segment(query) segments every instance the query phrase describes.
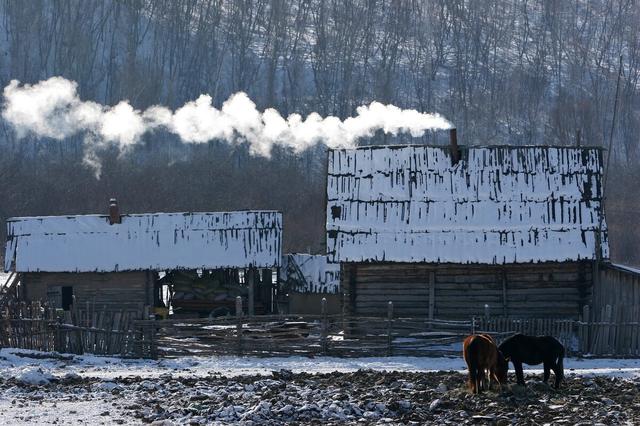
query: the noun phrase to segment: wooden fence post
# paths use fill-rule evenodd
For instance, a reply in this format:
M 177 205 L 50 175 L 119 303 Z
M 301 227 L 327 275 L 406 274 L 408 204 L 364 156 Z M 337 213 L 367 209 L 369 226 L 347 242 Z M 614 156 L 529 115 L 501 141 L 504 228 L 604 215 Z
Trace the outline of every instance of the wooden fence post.
M 156 316 L 153 312 L 149 316 L 149 320 L 151 320 L 150 327 L 149 337 L 150 341 L 150 358 L 156 360 L 158 357 L 157 349 L 156 332 L 156 322 L 155 324 Z
M 55 334 L 54 351 L 59 352 L 63 352 L 64 350 L 62 343 L 62 338 L 61 327 L 62 321 L 60 318 L 56 318 L 53 323 L 53 327 L 55 327 Z
M 328 331 L 327 316 L 327 301 L 324 296 L 321 301 L 321 343 L 320 341 L 321 351 L 322 355 L 326 355 L 327 351 L 327 335 Z
M 72 314 L 72 324 L 77 327 L 75 332 L 76 338 L 76 354 L 80 355 L 84 354 L 83 337 L 84 337 L 83 332 L 81 325 L 80 313 L 75 302 L 75 296 L 72 297 L 74 302 L 70 307 Z
M 590 343 L 591 333 L 590 310 L 589 305 L 583 306 L 581 333 L 581 350 L 583 355 L 591 351 L 591 341 Z
M 237 295 L 235 304 L 236 316 L 236 329 L 237 345 L 237 349 L 238 355 L 242 355 L 242 315 L 243 317 L 242 308 L 242 298 Z
M 611 305 L 606 305 L 605 310 L 606 322 L 605 347 L 607 354 L 612 353 L 614 345 L 612 343 L 615 338 L 615 330 L 612 324 L 612 309 Z
M 392 346 L 393 344 L 393 331 L 392 327 L 393 319 L 393 302 L 389 300 L 388 304 L 388 308 L 387 329 L 387 356 L 392 356 L 393 350 Z
M 435 271 L 431 271 L 430 273 L 429 271 L 429 299 L 428 316 L 430 320 L 434 319 L 435 301 Z
M 347 322 L 347 310 L 348 298 L 346 293 L 343 293 L 342 296 L 342 328 L 343 334 L 346 338 L 348 325 Z
M 140 358 L 146 358 L 147 356 L 146 354 L 151 352 L 150 344 L 150 340 L 149 333 L 144 324 L 144 322 L 140 322 L 140 327 L 143 345 L 141 351 Z M 150 305 L 145 305 L 143 309 L 143 313 L 142 318 L 143 321 L 148 321 L 150 314 Z

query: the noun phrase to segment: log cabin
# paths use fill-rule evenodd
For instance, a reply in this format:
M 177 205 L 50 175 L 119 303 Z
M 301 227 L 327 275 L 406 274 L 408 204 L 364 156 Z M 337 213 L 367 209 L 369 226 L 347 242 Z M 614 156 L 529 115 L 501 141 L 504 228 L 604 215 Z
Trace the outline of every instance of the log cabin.
M 345 312 L 365 316 L 386 316 L 388 301 L 393 301 L 395 315 L 427 318 L 466 319 L 490 312 L 491 316 L 577 318 L 591 297 L 595 273 L 600 261 L 608 258 L 608 241 L 602 205 L 602 149 L 586 147 L 510 146 L 458 147 L 453 132 L 451 146 L 378 146 L 330 150 L 328 161 L 326 223 L 327 254 L 330 262 L 341 264 L 341 287 L 345 297 Z
M 245 287 L 245 307 L 251 312 L 255 306 L 254 293 L 261 293 L 254 286 L 259 268 L 278 268 L 281 260 L 282 214 L 275 211 L 252 211 L 185 213 L 120 214 L 116 201 L 112 199 L 108 215 L 88 215 L 10 218 L 7 222 L 7 240 L 4 268 L 19 274 L 18 299 L 26 301 L 43 301 L 54 307 L 67 310 L 73 305 L 84 307 L 90 305 L 95 309 L 134 311 L 141 311 L 144 306 L 158 306 L 163 304 L 159 284 L 159 274 L 168 275 L 178 271 L 199 277 L 219 271 L 226 272 L 225 276 L 243 276 Z M 190 300 L 194 303 L 207 303 L 207 300 Z M 234 307 L 233 296 L 227 303 Z M 269 305 L 273 301 L 262 301 Z

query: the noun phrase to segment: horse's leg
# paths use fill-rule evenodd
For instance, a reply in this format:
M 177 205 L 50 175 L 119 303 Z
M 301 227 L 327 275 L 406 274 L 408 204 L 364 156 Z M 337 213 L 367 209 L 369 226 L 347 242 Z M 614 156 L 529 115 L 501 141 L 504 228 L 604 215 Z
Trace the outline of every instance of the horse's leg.
M 477 393 L 477 372 L 475 366 L 470 366 L 469 369 L 469 379 L 468 384 L 469 388 L 473 394 Z
M 546 385 L 550 376 L 550 371 L 553 366 L 555 372 L 555 364 L 550 363 L 546 361 L 544 363 L 544 374 L 543 381 Z
M 556 363 L 556 368 L 554 371 L 556 377 L 555 378 L 555 388 L 558 389 L 560 384 L 560 382 L 564 380 L 564 366 L 563 362 L 564 354 L 564 348 L 562 352 L 559 356 Z
M 493 370 L 492 369 L 490 378 L 497 383 L 500 391 L 501 393 L 503 388 L 502 385 L 502 384 L 498 378 L 498 377 L 495 371 Z
M 487 390 L 491 390 L 491 381 L 490 374 L 488 369 L 485 369 L 484 372 L 484 376 L 486 385 L 485 389 Z
M 514 368 L 516 375 L 517 379 L 517 383 L 524 386 L 525 384 L 524 380 L 522 362 L 514 360 L 513 359 Z
M 553 368 L 555 379 L 554 387 L 558 390 L 560 383 L 563 378 L 564 373 L 562 359 L 560 359 L 560 361 L 554 364 L 552 368 Z

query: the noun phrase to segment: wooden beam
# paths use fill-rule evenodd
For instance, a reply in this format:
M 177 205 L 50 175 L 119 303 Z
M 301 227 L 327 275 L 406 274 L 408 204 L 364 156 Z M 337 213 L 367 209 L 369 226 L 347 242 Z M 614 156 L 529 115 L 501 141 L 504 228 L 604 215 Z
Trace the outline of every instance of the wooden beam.
M 273 303 L 272 292 L 272 269 L 268 268 L 263 268 L 261 274 L 262 279 L 260 283 L 260 287 L 259 292 L 260 296 L 259 300 L 262 302 L 265 311 L 264 314 L 269 314 L 273 312 L 272 301 Z
M 353 263 L 349 264 L 348 271 L 349 293 L 349 301 L 350 315 L 357 315 L 356 298 L 357 274 L 357 264 Z
M 255 282 L 256 270 L 251 266 L 247 271 L 246 282 L 248 289 L 248 316 L 255 316 L 254 304 Z
M 507 287 L 507 275 L 505 270 L 502 270 L 501 276 L 502 286 L 502 292 L 503 310 L 503 314 L 506 318 L 508 315 L 508 308 Z

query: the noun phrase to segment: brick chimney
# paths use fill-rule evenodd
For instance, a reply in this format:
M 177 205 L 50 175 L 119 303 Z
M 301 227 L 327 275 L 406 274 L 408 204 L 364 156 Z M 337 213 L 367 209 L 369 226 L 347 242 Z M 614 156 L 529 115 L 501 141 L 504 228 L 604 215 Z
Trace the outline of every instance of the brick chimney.
M 109 204 L 109 221 L 111 225 L 116 224 L 120 224 L 121 222 L 121 218 L 117 201 L 115 198 L 111 198 Z
M 460 151 L 457 142 L 457 132 L 455 128 L 454 128 L 450 130 L 450 143 L 451 157 L 452 165 L 456 165 L 459 162 L 460 158 Z

